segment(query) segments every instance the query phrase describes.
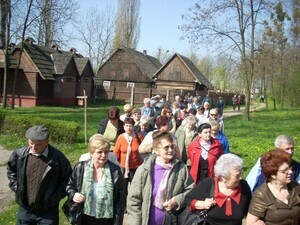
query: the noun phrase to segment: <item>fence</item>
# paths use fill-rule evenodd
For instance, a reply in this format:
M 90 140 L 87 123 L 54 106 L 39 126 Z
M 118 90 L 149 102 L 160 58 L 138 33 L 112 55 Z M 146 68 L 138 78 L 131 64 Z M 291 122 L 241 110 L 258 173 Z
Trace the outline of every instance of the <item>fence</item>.
M 165 94 L 170 101 L 173 101 L 176 95 L 185 96 L 189 92 L 192 96 L 196 96 L 196 91 L 184 90 L 173 90 L 150 88 L 131 88 L 112 86 L 107 87 L 101 86 L 96 86 L 96 99 L 109 100 L 116 100 L 121 101 L 125 103 L 129 103 L 133 105 L 136 104 L 142 104 L 144 98 L 153 96 L 158 94 L 160 95 Z M 231 105 L 231 99 L 235 93 L 227 93 L 217 92 L 213 90 L 209 92 L 209 96 L 211 100 L 212 107 L 215 107 L 218 97 L 222 96 L 224 100 L 226 105 Z M 199 94 L 204 97 L 206 95 L 206 91 Z M 242 94 L 242 105 L 244 102 L 244 97 Z

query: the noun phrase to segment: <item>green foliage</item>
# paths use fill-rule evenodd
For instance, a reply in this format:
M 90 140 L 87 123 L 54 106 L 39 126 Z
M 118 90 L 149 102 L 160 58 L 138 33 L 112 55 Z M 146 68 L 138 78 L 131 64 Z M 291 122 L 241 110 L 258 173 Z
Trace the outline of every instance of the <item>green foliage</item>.
M 48 119 L 37 117 L 28 117 L 27 115 L 13 114 L 8 113 L 4 115 L 2 112 L 0 127 L 0 132 L 5 135 L 12 135 L 16 137 L 23 137 L 27 129 L 33 126 L 38 125 L 44 125 L 49 128 L 50 132 L 50 141 L 58 143 L 73 143 L 76 141 L 78 132 L 80 127 L 78 123 L 76 122 Z
M 228 138 L 231 152 L 238 155 L 243 158 L 245 167 L 244 179 L 260 155 L 269 150 L 274 149 L 274 141 L 277 136 L 281 134 L 285 134 L 290 136 L 294 139 L 296 143 L 294 155 L 294 159 L 300 161 L 300 148 L 297 144 L 300 138 L 299 134 L 300 126 L 299 120 L 300 116 L 300 109 L 290 109 L 286 110 L 267 110 L 250 113 L 251 121 L 244 121 L 242 115 L 228 118 L 225 119 L 225 133 Z M 59 143 L 54 145 L 64 152 L 73 165 L 77 162 L 81 154 L 87 152 L 87 146 L 84 142 L 83 129 L 84 129 L 83 120 L 83 107 L 70 108 L 56 107 L 35 107 L 33 108 L 18 108 L 12 111 L 7 111 L 11 114 L 18 114 L 27 115 L 29 119 L 45 118 L 54 120 L 58 120 L 70 122 L 77 122 L 80 126 L 79 136 L 75 144 L 67 144 Z M 98 122 L 107 116 L 107 109 L 114 103 L 104 102 L 89 105 L 87 112 L 87 117 L 88 137 L 97 132 Z M 17 205 L 14 201 L 4 212 L 0 213 L 0 225 L 13 224 L 15 223 L 17 209 Z M 25 140 L 13 135 L 0 135 L 0 143 L 7 148 L 13 149 L 21 145 Z M 66 219 L 60 209 L 60 224 L 69 224 Z M 62 130 L 60 135 L 65 135 Z M 65 200 L 62 200 L 60 206 L 62 205 Z M 122 109 L 122 105 L 117 106 Z

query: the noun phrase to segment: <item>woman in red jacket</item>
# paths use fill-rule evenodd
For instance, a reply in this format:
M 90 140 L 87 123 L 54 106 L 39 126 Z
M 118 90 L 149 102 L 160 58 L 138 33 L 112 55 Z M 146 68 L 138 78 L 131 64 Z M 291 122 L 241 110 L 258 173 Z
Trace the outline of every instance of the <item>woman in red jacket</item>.
M 220 142 L 217 140 L 211 137 L 211 127 L 209 123 L 204 123 L 199 126 L 198 131 L 198 135 L 197 139 L 190 143 L 188 147 L 188 155 L 191 162 L 191 166 L 190 173 L 196 185 L 198 181 L 208 177 L 214 177 L 214 166 L 218 158 L 223 154 L 223 150 Z
M 134 121 L 132 118 L 128 117 L 124 119 L 124 128 L 125 132 L 119 136 L 117 140 L 115 145 L 114 152 L 118 161 L 120 162 L 121 169 L 124 175 L 127 184 L 132 181 L 134 175 L 136 170 L 142 163 L 141 157 L 139 153 L 138 148 L 143 138 L 142 134 L 134 132 L 133 127 L 134 129 Z

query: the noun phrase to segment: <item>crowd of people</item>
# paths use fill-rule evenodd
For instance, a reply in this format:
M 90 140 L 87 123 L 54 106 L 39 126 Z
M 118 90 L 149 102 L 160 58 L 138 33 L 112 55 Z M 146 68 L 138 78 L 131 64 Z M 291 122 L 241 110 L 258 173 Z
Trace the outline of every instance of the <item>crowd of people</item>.
M 279 135 L 275 140 L 275 149 L 268 151 L 260 157 L 249 173 L 246 179 L 242 179 L 243 171 L 243 160 L 237 155 L 230 153 L 229 143 L 225 133 L 222 102 L 221 96 L 219 105 L 215 108 L 211 108 L 211 102 L 208 95 L 201 100 L 189 95 L 184 97 L 176 96 L 173 102 L 167 100 L 165 95 L 145 98 L 142 108 L 134 108 L 129 104 L 124 104 L 123 115 L 118 107 L 110 107 L 106 118 L 100 121 L 98 132 L 90 138 L 87 153 L 82 154 L 73 171 L 67 158 L 57 149 L 49 144 L 50 133 L 47 127 L 40 125 L 29 128 L 25 134 L 29 144 L 14 151 L 8 160 L 8 170 L 9 186 L 16 194 L 16 200 L 19 205 L 16 224 L 59 224 L 59 201 L 67 196 L 63 210 L 71 224 L 107 224 L 123 225 L 123 216 L 127 213 L 127 223 L 131 225 L 143 225 L 182 224 L 180 214 L 187 210 L 193 212 L 207 209 L 207 224 L 241 225 L 244 218 L 247 225 L 257 224 L 266 225 L 272 224 L 291 225 L 300 225 L 300 164 L 292 159 L 295 143 L 289 136 Z

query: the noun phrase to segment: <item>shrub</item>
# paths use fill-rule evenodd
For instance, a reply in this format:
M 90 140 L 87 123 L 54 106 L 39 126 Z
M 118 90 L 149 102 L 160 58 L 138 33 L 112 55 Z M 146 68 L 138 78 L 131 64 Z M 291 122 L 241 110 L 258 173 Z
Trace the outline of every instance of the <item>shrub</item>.
M 34 117 L 24 116 L 17 114 L 6 114 L 2 112 L 0 115 L 0 133 L 7 135 L 11 135 L 23 138 L 27 129 L 33 126 L 38 125 L 44 125 L 49 129 L 50 133 L 50 141 L 57 143 L 68 143 L 70 144 L 75 142 L 80 128 L 79 124 L 75 122 L 49 119 L 38 118 Z

